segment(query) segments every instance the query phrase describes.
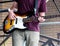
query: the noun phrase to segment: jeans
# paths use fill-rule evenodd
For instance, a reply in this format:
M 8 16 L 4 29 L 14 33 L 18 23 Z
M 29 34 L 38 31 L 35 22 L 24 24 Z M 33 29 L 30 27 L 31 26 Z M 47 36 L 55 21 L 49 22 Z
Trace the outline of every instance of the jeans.
M 24 46 L 24 42 L 26 41 L 25 46 L 38 46 L 39 40 L 39 32 L 31 31 L 26 30 L 26 31 L 15 30 L 12 34 L 12 46 Z

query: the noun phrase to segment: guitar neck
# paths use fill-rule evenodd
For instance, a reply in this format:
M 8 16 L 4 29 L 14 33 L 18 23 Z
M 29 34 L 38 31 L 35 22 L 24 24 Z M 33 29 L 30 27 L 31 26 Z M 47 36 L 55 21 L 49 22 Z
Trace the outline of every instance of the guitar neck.
M 46 19 L 57 18 L 55 17 L 60 17 L 60 15 L 50 15 L 48 16 L 43 17 Z
M 32 16 L 33 17 L 25 18 L 24 17 L 23 22 L 32 22 L 33 21 L 38 22 L 38 17 Z M 48 16 L 43 17 L 46 19 L 57 18 L 55 17 L 60 17 L 60 15 L 50 15 Z
M 25 18 L 24 17 L 23 22 L 32 22 L 33 21 L 38 22 L 38 17 L 32 16 L 33 17 Z

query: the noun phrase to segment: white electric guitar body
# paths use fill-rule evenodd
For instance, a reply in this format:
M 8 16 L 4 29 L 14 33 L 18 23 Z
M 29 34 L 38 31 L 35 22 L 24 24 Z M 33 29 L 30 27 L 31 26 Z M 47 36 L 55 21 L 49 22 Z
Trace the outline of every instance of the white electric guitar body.
M 9 33 L 12 32 L 13 29 L 26 29 L 27 28 L 24 24 L 28 22 L 37 21 L 37 19 L 33 16 L 28 18 L 28 16 L 24 15 L 21 16 L 21 15 L 16 14 L 16 19 L 12 20 L 9 19 L 8 16 L 6 17 L 3 23 L 3 30 L 5 33 Z
M 27 18 L 27 16 L 23 18 L 18 16 L 17 15 L 15 21 L 14 19 L 14 23 L 11 30 L 10 28 L 11 31 L 13 28 L 23 29 L 28 28 L 24 26 L 24 24 L 23 19 L 26 18 Z

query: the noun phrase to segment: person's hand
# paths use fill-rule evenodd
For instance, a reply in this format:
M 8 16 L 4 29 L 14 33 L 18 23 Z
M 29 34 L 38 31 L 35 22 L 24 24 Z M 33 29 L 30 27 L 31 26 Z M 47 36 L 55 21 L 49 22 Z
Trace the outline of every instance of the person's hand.
M 8 12 L 9 16 L 8 14 L 9 19 L 13 20 L 13 19 L 17 18 L 16 17 L 15 13 L 11 10 Z
M 46 20 L 42 17 L 38 17 L 38 21 L 40 22 L 44 22 Z

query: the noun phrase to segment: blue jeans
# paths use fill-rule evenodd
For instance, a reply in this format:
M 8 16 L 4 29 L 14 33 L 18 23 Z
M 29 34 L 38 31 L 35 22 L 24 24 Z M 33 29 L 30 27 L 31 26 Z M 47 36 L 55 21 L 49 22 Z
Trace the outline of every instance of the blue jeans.
M 12 34 L 12 46 L 24 46 L 24 41 L 26 40 L 25 46 L 38 46 L 39 40 L 39 32 L 31 31 L 23 31 L 15 30 Z

